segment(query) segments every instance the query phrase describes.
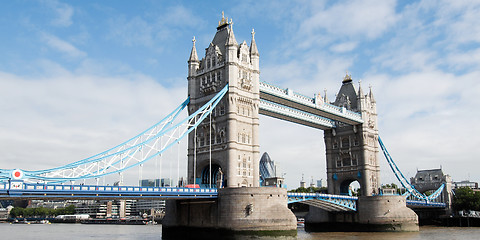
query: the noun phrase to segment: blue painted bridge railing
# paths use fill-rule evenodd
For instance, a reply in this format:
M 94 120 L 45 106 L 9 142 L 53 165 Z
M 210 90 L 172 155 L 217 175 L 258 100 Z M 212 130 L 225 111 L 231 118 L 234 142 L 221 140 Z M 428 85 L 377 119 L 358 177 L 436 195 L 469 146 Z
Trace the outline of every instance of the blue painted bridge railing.
M 407 199 L 406 205 L 411 208 L 446 208 L 447 206 L 447 204 L 442 202 L 434 202 L 422 200 L 409 200 Z
M 288 204 L 292 203 L 299 202 L 317 207 L 324 209 L 328 211 L 357 211 L 357 205 L 358 197 L 352 196 L 340 195 L 336 195 L 316 193 L 298 193 L 288 192 Z M 447 207 L 446 203 L 440 202 L 434 202 L 426 200 L 409 200 L 407 199 L 406 203 L 407 207 L 412 208 L 445 208 Z
M 302 202 L 302 203 L 310 205 L 324 209 L 328 211 L 356 211 L 357 202 L 358 198 L 357 197 L 342 195 L 336 195 L 316 193 L 298 193 L 288 192 L 287 197 L 288 195 L 288 203 Z
M 217 198 L 217 188 L 193 188 L 171 187 L 149 187 L 127 186 L 108 186 L 86 185 L 37 184 L 25 183 L 20 180 L 17 181 L 13 180 L 9 182 L 0 182 L 0 200 L 11 199 L 209 199 Z M 358 197 L 342 195 L 336 195 L 316 193 L 298 193 L 288 192 L 288 203 L 300 202 L 330 211 L 356 211 Z M 407 206 L 415 208 L 446 208 L 446 203 L 411 200 L 407 200 Z
M 11 183 L 5 182 L 0 183 L 0 199 L 188 199 L 217 198 L 217 189 L 211 188 L 195 188 L 161 187 L 116 186 L 77 185 L 34 184 L 11 181 Z

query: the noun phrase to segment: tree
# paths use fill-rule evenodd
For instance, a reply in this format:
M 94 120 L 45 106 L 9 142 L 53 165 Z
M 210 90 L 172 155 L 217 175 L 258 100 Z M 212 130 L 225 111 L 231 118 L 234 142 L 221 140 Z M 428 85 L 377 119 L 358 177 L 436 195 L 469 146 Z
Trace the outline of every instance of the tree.
M 20 207 L 15 207 L 13 208 L 12 208 L 10 212 L 10 216 L 13 218 L 20 217 L 24 216 L 23 210 L 25 209 Z
M 327 193 L 327 188 L 325 187 L 317 188 L 319 187 L 309 187 L 307 188 L 303 187 L 299 187 L 299 188 L 291 190 L 289 190 L 289 192 L 306 193 Z
M 453 199 L 453 209 L 457 211 L 462 210 L 473 210 L 480 211 L 480 192 L 475 192 L 471 189 L 467 187 L 462 187 L 455 190 L 455 195 Z
M 69 206 L 65 208 L 65 214 L 71 214 L 69 215 L 75 214 L 75 206 L 73 205 L 69 205 Z

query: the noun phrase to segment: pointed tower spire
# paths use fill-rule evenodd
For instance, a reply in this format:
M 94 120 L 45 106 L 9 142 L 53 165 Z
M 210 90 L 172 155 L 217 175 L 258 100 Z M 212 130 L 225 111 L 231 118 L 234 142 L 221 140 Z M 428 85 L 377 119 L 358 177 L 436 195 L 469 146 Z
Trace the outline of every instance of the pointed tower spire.
M 256 44 L 254 36 L 255 36 L 255 32 L 253 28 L 251 34 L 252 34 L 252 38 L 250 46 L 250 54 L 252 55 L 259 56 L 259 54 Z
M 233 21 L 234 20 L 230 19 L 230 28 L 228 30 L 228 35 L 227 39 L 226 46 L 234 46 L 238 45 L 238 44 L 235 38 L 233 31 Z
M 374 98 L 372 91 L 372 87 L 370 84 L 369 89 L 370 87 L 369 95 L 370 101 L 373 103 L 377 102 L 376 101 Z
M 362 87 L 361 86 L 361 80 L 359 80 L 358 84 L 359 82 L 358 97 L 359 99 L 363 99 L 365 97 L 363 91 Z
M 187 61 L 190 62 L 198 62 L 199 60 L 198 61 L 198 56 L 197 54 L 195 42 L 196 42 L 195 35 L 192 40 L 193 44 L 189 60 Z
M 325 87 L 324 92 L 324 101 L 325 103 L 329 103 L 327 95 L 327 90 Z

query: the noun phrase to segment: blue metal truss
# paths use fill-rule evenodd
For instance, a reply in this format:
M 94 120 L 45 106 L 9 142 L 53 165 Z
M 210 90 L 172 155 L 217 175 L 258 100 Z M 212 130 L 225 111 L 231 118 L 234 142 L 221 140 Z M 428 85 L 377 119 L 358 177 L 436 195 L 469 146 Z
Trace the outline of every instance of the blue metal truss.
M 316 193 L 296 193 L 290 192 L 287 194 L 288 198 L 288 203 L 302 202 L 302 203 L 319 207 L 331 211 L 356 211 L 356 206 L 358 198 L 350 196 L 342 195 L 336 195 Z
M 140 165 L 158 156 L 173 146 L 185 137 L 197 127 L 212 111 L 228 91 L 229 84 L 225 84 L 227 85 L 209 101 L 201 107 L 194 113 L 177 123 L 174 122 L 185 108 L 189 102 L 188 98 L 170 114 L 159 122 L 141 133 L 125 142 L 96 155 L 85 159 L 58 167 L 49 169 L 33 171 L 16 169 L 0 169 L 0 181 L 7 181 L 10 179 L 20 179 L 30 182 L 51 183 L 53 184 L 79 180 L 92 179 L 98 179 L 105 176 L 117 173 L 121 174 L 127 170 Z M 162 137 L 166 137 L 166 141 L 162 144 Z M 21 177 L 14 177 L 16 173 Z
M 0 199 L 88 199 L 184 199 L 217 198 L 217 189 L 213 188 L 187 188 L 165 187 L 149 187 L 127 186 L 106 186 L 84 185 L 70 185 L 48 184 L 34 184 L 24 183 L 20 181 L 11 181 L 10 183 L 6 182 L 0 183 Z
M 407 191 L 403 196 L 407 197 L 411 196 L 417 200 L 426 202 L 427 203 L 434 201 L 439 197 L 444 189 L 444 184 L 437 189 L 434 193 L 428 196 L 424 194 L 419 192 L 408 180 L 403 174 L 398 167 L 389 153 L 379 136 L 378 141 L 386 159 L 391 169 L 400 183 Z

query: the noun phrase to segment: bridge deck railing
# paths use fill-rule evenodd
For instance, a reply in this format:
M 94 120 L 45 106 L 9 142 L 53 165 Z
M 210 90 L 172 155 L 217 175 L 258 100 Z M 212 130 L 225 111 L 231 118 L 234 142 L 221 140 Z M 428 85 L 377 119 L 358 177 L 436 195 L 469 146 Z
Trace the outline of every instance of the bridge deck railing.
M 361 124 L 363 121 L 360 113 L 355 112 L 345 109 L 347 108 L 335 106 L 326 102 L 318 103 L 315 100 L 315 98 L 311 98 L 299 93 L 297 93 L 289 89 L 284 89 L 280 87 L 264 82 L 260 82 L 260 90 L 270 94 L 302 104 L 309 107 L 319 109 L 326 112 L 340 116 L 346 117 L 346 118 L 357 121 Z
M 194 188 L 172 187 L 152 187 L 130 186 L 114 186 L 80 185 L 66 185 L 44 184 L 35 184 L 25 183 L 12 185 L 4 182 L 5 183 L 0 183 L 0 198 L 23 197 L 29 198 L 33 197 L 37 198 L 43 196 L 46 198 L 53 197 L 61 198 L 62 197 L 100 197 L 110 197 L 115 198 L 122 197 L 122 195 L 128 195 L 128 197 L 149 198 L 153 197 L 158 198 L 176 197 L 181 198 L 190 198 L 217 197 L 217 188 Z
M 265 100 L 260 100 L 261 108 L 265 110 L 289 117 L 292 117 L 297 119 L 315 124 L 326 127 L 331 128 L 335 127 L 335 123 L 333 120 L 302 111 L 282 105 L 278 104 Z

